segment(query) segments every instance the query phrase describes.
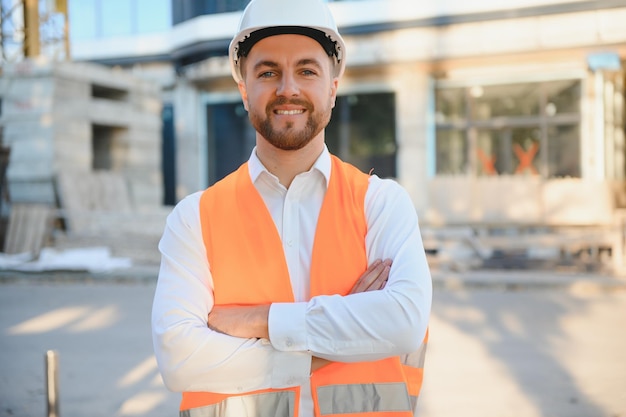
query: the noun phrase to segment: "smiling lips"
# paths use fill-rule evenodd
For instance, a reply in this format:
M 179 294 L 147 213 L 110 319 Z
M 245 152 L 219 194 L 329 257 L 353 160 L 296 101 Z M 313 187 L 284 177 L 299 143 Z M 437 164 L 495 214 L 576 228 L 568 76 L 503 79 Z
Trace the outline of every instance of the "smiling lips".
M 305 110 L 303 109 L 300 109 L 296 110 L 275 110 L 275 113 L 279 115 L 296 115 L 304 113 Z

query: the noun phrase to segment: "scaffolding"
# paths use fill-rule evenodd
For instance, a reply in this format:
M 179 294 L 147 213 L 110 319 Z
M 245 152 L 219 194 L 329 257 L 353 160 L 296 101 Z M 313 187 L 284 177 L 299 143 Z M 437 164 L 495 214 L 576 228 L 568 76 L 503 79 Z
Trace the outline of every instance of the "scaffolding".
M 21 61 L 26 58 L 32 58 L 40 56 L 45 56 L 53 61 L 70 60 L 69 25 L 69 20 L 67 0 L 0 0 L 0 58 L 2 64 Z

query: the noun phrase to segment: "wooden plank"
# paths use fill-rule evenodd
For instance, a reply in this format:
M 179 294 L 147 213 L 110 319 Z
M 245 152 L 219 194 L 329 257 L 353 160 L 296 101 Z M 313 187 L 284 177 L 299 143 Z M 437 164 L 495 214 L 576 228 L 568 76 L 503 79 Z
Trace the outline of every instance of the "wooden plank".
M 52 208 L 47 205 L 31 203 L 14 203 L 11 208 L 6 239 L 5 238 L 4 252 L 8 254 L 31 253 L 37 257 L 45 241 L 51 232 Z

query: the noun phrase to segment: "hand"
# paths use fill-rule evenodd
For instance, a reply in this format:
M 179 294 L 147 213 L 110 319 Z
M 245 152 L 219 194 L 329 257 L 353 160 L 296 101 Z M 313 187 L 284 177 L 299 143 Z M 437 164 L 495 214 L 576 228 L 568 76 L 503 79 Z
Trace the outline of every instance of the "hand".
M 260 305 L 258 306 L 214 306 L 208 317 L 207 325 L 212 330 L 232 336 L 244 338 L 264 338 L 269 339 L 268 318 L 270 305 Z M 390 272 L 391 260 L 375 260 L 359 278 L 351 290 L 350 294 L 379 290 L 385 287 Z M 312 357 L 311 373 L 333 362 L 317 357 Z
M 268 318 L 270 305 L 260 305 L 256 306 L 214 306 L 208 317 L 208 328 L 231 336 L 245 338 L 264 338 L 269 339 L 268 326 Z
M 379 290 L 385 287 L 389 275 L 392 262 L 391 260 L 376 260 L 370 266 L 361 276 L 354 285 L 349 294 L 354 294 L 363 292 Z
M 379 260 L 375 260 L 370 266 L 359 278 L 349 293 L 354 294 L 363 292 L 379 290 L 385 287 L 389 275 L 392 262 L 388 260 L 383 261 Z M 333 362 L 314 356 L 313 355 L 311 365 L 311 373 L 312 373 Z

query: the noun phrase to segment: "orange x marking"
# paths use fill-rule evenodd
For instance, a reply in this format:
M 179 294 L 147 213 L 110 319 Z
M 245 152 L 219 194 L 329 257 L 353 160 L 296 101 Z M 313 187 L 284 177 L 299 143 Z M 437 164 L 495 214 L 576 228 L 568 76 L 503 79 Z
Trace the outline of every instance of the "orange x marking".
M 478 156 L 482 164 L 483 172 L 489 175 L 496 175 L 497 173 L 495 168 L 496 156 L 492 155 L 486 155 L 482 149 L 478 148 Z
M 526 152 L 518 143 L 514 144 L 514 151 L 520 162 L 517 167 L 515 172 L 516 174 L 524 172 L 527 168 L 529 170 L 534 174 L 538 174 L 537 170 L 533 164 L 533 161 L 539 149 L 539 142 L 534 142 Z

